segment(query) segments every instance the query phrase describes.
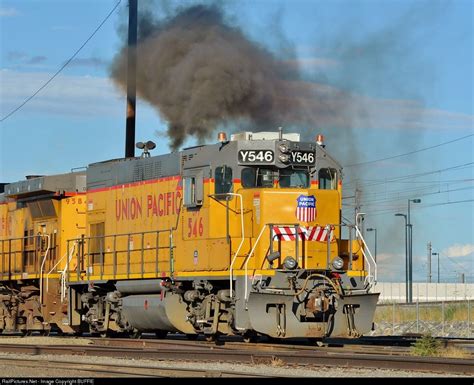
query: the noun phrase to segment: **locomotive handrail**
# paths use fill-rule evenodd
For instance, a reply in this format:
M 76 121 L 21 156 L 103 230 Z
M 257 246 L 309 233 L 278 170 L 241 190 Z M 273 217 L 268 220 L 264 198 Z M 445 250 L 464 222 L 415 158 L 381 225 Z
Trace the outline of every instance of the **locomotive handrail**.
M 68 245 L 71 241 L 79 244 L 77 252 L 77 264 L 75 268 L 78 280 L 82 270 L 86 270 L 88 281 L 91 273 L 90 268 L 97 264 L 90 261 L 91 255 L 96 255 L 100 254 L 100 276 L 102 280 L 104 272 L 104 254 L 113 254 L 113 260 L 112 264 L 113 270 L 112 276 L 116 278 L 117 272 L 117 253 L 126 253 L 127 278 L 131 274 L 130 269 L 131 265 L 130 257 L 131 253 L 141 252 L 142 278 L 144 273 L 144 250 L 156 250 L 155 262 L 156 270 L 158 274 L 158 264 L 159 250 L 164 249 L 169 249 L 170 270 L 170 274 L 173 274 L 174 267 L 173 254 L 173 250 L 176 246 L 173 245 L 173 232 L 176 228 L 169 228 L 171 229 L 153 230 L 139 232 L 112 234 L 97 236 L 82 237 L 68 240 Z M 104 252 L 102 241 L 100 246 L 100 250 L 91 253 L 90 246 L 90 241 L 96 239 L 103 240 L 113 238 L 113 249 Z M 146 234 L 152 234 L 156 235 L 155 242 L 155 247 L 149 248 L 145 248 L 143 243 Z M 134 235 L 141 236 L 141 248 L 133 249 L 130 248 L 130 241 Z M 159 237 L 161 233 L 169 233 L 169 244 L 165 246 L 160 246 Z M 116 244 L 119 237 L 127 237 L 127 247 L 122 249 L 117 249 Z M 87 251 L 85 251 L 85 243 L 87 246 Z M 69 277 L 69 268 L 67 273 Z
M 74 242 L 72 247 L 71 250 L 67 251 L 66 252 L 57 262 L 46 275 L 46 292 L 50 291 L 49 290 L 49 276 L 62 261 L 63 259 L 69 255 L 68 261 L 64 270 L 59 270 L 57 271 L 61 273 L 63 273 L 64 272 L 62 271 L 67 270 L 69 262 L 72 258 L 73 252 L 75 248 L 76 244 L 76 242 Z
M 230 292 L 230 298 L 233 298 L 233 267 L 241 249 L 245 240 L 245 232 L 244 219 L 243 198 L 241 194 L 231 193 L 227 193 L 223 194 L 214 194 L 214 196 L 209 196 L 213 198 L 216 196 L 235 196 L 240 198 L 240 206 L 241 228 L 241 241 L 236 251 L 232 260 L 229 268 Z M 225 209 L 229 209 L 227 205 Z
M 43 302 L 43 290 L 42 292 L 43 284 L 43 271 L 44 265 L 46 261 L 49 251 L 51 242 L 51 238 L 49 234 L 43 234 L 42 237 L 46 237 L 48 241 L 47 249 L 46 249 L 40 268 L 40 283 L 39 281 L 40 294 L 39 298 L 40 300 L 40 304 L 44 303 Z
M 367 262 L 368 266 L 368 276 L 367 274 L 365 281 L 367 282 L 365 283 L 369 285 L 369 288 L 376 284 L 377 280 L 377 266 L 376 262 L 373 257 L 368 246 L 365 241 L 357 225 L 355 225 L 356 235 L 358 235 L 364 246 L 362 250 L 362 255 L 363 253 L 364 258 Z M 372 277 L 371 272 L 371 266 L 373 262 L 374 268 L 374 274 Z M 367 250 L 370 261 L 365 252 L 364 251 Z
M 244 285 L 245 287 L 244 297 L 246 304 L 248 300 L 248 263 L 250 260 L 250 258 L 254 252 L 259 241 L 265 229 L 267 228 L 268 224 L 265 224 L 262 228 L 251 251 L 247 257 L 246 256 L 245 267 L 245 278 L 244 276 L 245 283 Z
M 39 236 L 41 239 L 42 235 L 40 233 L 35 235 L 31 235 L 20 237 L 8 238 L 0 240 L 1 245 L 2 264 L 2 268 L 0 272 L 0 276 L 3 280 L 4 275 L 8 275 L 8 279 L 10 280 L 12 275 L 12 258 L 13 260 L 13 272 L 16 273 L 21 272 L 23 268 L 26 268 L 26 264 L 24 264 L 22 259 L 20 259 L 20 266 L 17 266 L 17 262 L 18 256 L 23 254 L 25 252 L 34 252 L 35 254 L 34 265 L 38 262 L 38 266 L 37 266 L 33 266 L 39 270 L 39 263 L 40 262 L 36 260 L 38 251 L 36 245 L 34 250 L 24 250 L 24 241 L 31 239 L 35 241 L 35 243 Z M 8 266 L 6 266 L 5 256 L 8 256 Z M 12 247 L 12 243 L 18 245 L 18 248 Z M 17 241 L 22 241 L 21 243 L 17 243 Z M 4 244 L 8 244 L 7 248 Z M 55 247 L 50 247 L 51 250 Z M 16 268 L 19 267 L 19 270 Z

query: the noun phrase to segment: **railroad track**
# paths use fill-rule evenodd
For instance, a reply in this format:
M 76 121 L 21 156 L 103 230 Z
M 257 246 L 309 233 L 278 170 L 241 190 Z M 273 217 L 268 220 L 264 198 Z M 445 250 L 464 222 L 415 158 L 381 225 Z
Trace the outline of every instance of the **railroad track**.
M 325 366 L 334 367 L 356 367 L 378 369 L 406 370 L 450 374 L 474 375 L 474 359 L 432 358 L 403 355 L 397 355 L 339 350 L 339 351 L 306 347 L 302 349 L 298 348 L 284 349 L 275 348 L 270 351 L 263 349 L 243 349 L 238 347 L 228 348 L 221 346 L 196 344 L 191 347 L 192 344 L 164 344 L 160 340 L 156 344 L 138 340 L 143 344 L 134 347 L 126 346 L 88 345 L 37 345 L 15 344 L 0 344 L 0 351 L 4 352 L 37 355 L 47 354 L 54 355 L 74 355 L 159 360 L 187 361 L 196 362 L 226 362 L 252 364 L 273 364 L 276 360 L 282 365 L 317 367 Z
M 120 377 L 188 377 L 247 377 L 251 378 L 260 377 L 273 377 L 268 375 L 252 374 L 236 371 L 190 368 L 176 366 L 170 367 L 166 366 L 144 365 L 137 364 L 133 365 L 121 363 L 120 364 L 85 362 L 77 362 L 69 360 L 49 358 L 46 360 L 40 358 L 30 357 L 26 358 L 10 357 L 4 356 L 0 358 L 0 364 L 14 365 L 17 367 L 28 367 L 44 371 L 46 369 L 60 370 L 77 373 L 83 373 L 88 376 L 97 375 Z
M 185 349 L 208 348 L 224 350 L 231 350 L 266 351 L 270 352 L 278 350 L 295 351 L 307 351 L 311 352 L 317 350 L 340 352 L 342 347 L 346 351 L 350 351 L 356 353 L 378 354 L 399 355 L 407 355 L 411 352 L 409 347 L 389 346 L 340 345 L 334 346 L 329 345 L 321 347 L 306 345 L 286 343 L 248 343 L 237 341 L 221 341 L 217 342 L 197 341 L 190 342 L 185 340 L 165 339 L 158 340 L 156 339 L 146 339 L 134 340 L 118 338 L 90 338 L 92 344 L 97 346 L 126 347 L 134 347 L 153 348 L 160 349 L 167 346 L 172 346 Z

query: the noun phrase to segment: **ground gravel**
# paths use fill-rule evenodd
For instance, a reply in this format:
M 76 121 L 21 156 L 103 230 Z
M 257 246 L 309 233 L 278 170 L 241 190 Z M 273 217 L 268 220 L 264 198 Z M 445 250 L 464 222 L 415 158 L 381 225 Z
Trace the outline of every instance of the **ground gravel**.
M 119 364 L 123 367 L 128 366 L 149 366 L 159 368 L 181 368 L 229 371 L 268 376 L 289 377 L 376 377 L 380 378 L 391 377 L 466 377 L 462 376 L 407 371 L 376 369 L 340 368 L 326 367 L 296 367 L 281 365 L 256 365 L 221 363 L 210 363 L 175 361 L 143 360 L 123 359 L 104 357 L 76 356 L 65 356 L 48 355 L 36 356 L 17 354 L 12 354 L 0 352 L 0 376 L 4 378 L 21 377 L 67 377 L 80 378 L 105 377 L 100 373 L 82 372 L 75 369 L 56 369 L 52 368 L 54 360 L 68 361 L 78 363 Z M 27 358 L 45 362 L 41 369 L 29 368 L 17 366 L 2 361 L 2 357 L 11 357 L 19 360 Z M 237 373 L 234 377 L 240 377 Z
M 2 336 L 0 339 L 0 344 L 8 344 L 47 345 L 88 345 L 93 344 L 93 341 L 85 338 L 79 337 L 54 337 L 32 336 L 27 337 L 15 336 Z

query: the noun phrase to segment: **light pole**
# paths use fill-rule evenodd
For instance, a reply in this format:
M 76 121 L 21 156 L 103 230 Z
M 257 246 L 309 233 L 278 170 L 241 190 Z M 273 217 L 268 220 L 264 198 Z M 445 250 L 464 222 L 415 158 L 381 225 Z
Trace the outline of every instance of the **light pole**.
M 409 248 L 408 259 L 408 264 L 409 296 L 409 303 L 413 302 L 412 280 L 412 229 L 412 225 L 410 221 L 410 202 L 416 203 L 420 203 L 422 199 L 408 199 L 408 216 L 407 220 L 408 232 L 408 244 Z
M 375 228 L 368 228 L 365 230 L 369 232 L 374 231 L 375 235 L 375 240 L 374 255 L 374 259 L 376 263 L 377 251 L 377 229 Z
M 439 252 L 433 252 L 432 255 L 437 255 L 437 282 L 440 283 L 440 278 L 439 261 Z
M 404 217 L 405 221 L 405 271 L 406 275 L 405 279 L 406 285 L 406 302 L 408 303 L 408 277 L 408 253 L 407 234 L 407 215 L 399 213 L 398 213 L 394 215 L 396 216 L 400 216 Z

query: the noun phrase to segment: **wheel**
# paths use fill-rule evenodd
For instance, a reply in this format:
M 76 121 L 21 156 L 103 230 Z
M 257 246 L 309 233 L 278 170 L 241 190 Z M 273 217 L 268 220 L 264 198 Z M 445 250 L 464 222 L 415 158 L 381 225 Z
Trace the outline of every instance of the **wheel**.
M 244 333 L 243 337 L 243 341 L 246 343 L 251 343 L 256 342 L 257 338 L 257 334 L 253 331 L 248 331 Z
M 310 344 L 318 346 L 318 347 L 322 347 L 327 346 L 323 341 L 322 339 L 318 338 L 309 338 L 308 340 Z
M 135 331 L 130 332 L 129 337 L 133 339 L 140 339 L 142 335 L 143 334 L 139 331 L 137 330 L 133 330 Z
M 155 332 L 155 334 L 158 339 L 162 339 L 166 338 L 166 337 L 168 333 L 168 331 L 163 330 L 159 330 Z
M 213 342 L 217 340 L 217 336 L 216 334 L 213 334 L 209 335 L 205 335 L 205 340 L 208 342 Z
M 197 340 L 199 335 L 197 334 L 186 334 L 187 339 L 193 341 Z

